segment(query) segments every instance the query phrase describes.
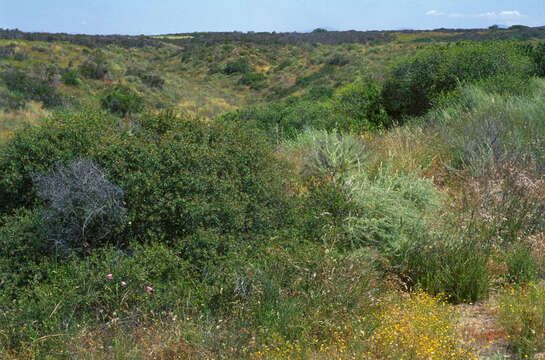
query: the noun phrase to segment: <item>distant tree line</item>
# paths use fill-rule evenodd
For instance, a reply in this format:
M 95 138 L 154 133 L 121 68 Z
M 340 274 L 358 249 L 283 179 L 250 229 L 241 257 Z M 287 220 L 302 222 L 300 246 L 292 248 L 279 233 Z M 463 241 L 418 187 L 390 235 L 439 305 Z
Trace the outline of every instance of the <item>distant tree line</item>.
M 435 32 L 448 33 L 456 33 L 449 37 L 442 38 L 441 41 L 456 41 L 469 40 L 478 41 L 515 39 L 519 40 L 536 39 L 545 39 L 545 27 L 528 27 L 516 25 L 506 29 L 496 27 L 489 29 L 449 29 L 444 28 L 433 30 L 372 31 L 330 31 L 323 29 L 317 29 L 309 33 L 289 32 L 282 33 L 270 32 L 207 32 L 184 34 L 169 34 L 173 36 L 155 37 L 140 35 L 136 36 L 118 35 L 94 35 L 55 33 L 38 33 L 24 32 L 17 29 L 0 29 L 0 39 L 54 42 L 65 42 L 83 46 L 100 48 L 110 45 L 115 45 L 127 48 L 135 47 L 140 48 L 148 46 L 161 47 L 166 43 L 178 44 L 201 43 L 211 45 L 224 42 L 237 42 L 263 44 L 283 44 L 298 45 L 306 43 L 335 45 L 345 43 L 385 43 L 395 40 L 398 34 L 423 34 Z M 434 41 L 430 34 L 429 41 Z M 422 41 L 421 38 L 414 41 Z
M 64 42 L 89 47 L 94 47 L 101 48 L 110 45 L 115 45 L 127 48 L 133 48 L 131 47 L 142 48 L 147 46 L 162 47 L 163 43 L 158 39 L 151 37 L 141 35 L 137 36 L 111 35 L 87 35 L 81 34 L 51 33 L 25 32 L 16 29 L 12 30 L 8 29 L 0 29 L 0 39 L 15 40 L 40 41 L 47 42 Z

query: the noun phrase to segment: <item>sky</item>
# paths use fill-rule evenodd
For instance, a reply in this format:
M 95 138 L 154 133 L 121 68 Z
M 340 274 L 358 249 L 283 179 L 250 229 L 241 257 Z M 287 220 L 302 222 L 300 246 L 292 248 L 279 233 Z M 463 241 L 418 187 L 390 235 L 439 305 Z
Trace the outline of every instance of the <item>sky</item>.
M 90 34 L 160 34 L 205 31 L 275 31 L 280 32 L 293 31 L 306 32 L 319 27 L 334 30 L 380 30 L 458 28 L 483 28 L 495 24 L 509 26 L 517 24 L 532 26 L 545 26 L 545 0 L 331 0 L 168 0 L 0 0 L 0 28 L 17 29 L 25 31 L 81 33 Z

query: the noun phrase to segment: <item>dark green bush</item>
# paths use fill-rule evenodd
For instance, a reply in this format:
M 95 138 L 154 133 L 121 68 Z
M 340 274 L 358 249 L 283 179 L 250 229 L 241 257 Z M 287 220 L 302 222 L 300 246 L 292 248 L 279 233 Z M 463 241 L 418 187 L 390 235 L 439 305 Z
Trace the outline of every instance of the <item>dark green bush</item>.
M 126 71 L 126 74 L 139 77 L 141 81 L 149 87 L 162 89 L 164 85 L 165 81 L 161 76 L 154 74 L 149 71 L 146 71 L 142 69 L 136 68 L 131 68 Z
M 246 59 L 239 59 L 241 60 L 233 61 L 229 61 L 225 66 L 222 71 L 224 74 L 228 75 L 237 74 L 235 73 L 245 74 L 251 72 L 251 68 L 250 65 Z
M 298 76 L 296 79 L 295 87 L 299 88 L 303 88 L 313 84 L 319 83 L 323 84 L 323 82 L 328 80 L 328 76 L 332 74 L 335 70 L 335 66 L 331 65 L 324 65 L 321 69 L 310 74 L 305 76 Z
M 81 83 L 79 78 L 78 73 L 75 69 L 65 69 L 65 70 L 61 72 L 61 80 L 65 85 L 72 86 L 77 86 Z
M 365 129 L 386 127 L 391 125 L 391 121 L 382 104 L 381 93 L 379 86 L 371 80 L 360 81 L 347 86 L 337 91 L 334 98 L 334 104 L 336 111 L 344 116 L 347 120 L 341 126 L 342 129 L 358 132 Z
M 441 240 L 433 241 L 423 238 L 419 242 L 415 242 L 413 247 L 408 248 L 400 267 L 401 273 L 409 284 L 420 287 L 432 294 L 442 294 L 448 296 L 449 300 L 456 303 L 467 302 L 474 302 L 485 298 L 490 288 L 490 281 L 487 269 L 490 253 L 488 249 L 477 240 L 466 236 L 458 233 L 459 237 L 451 236 Z
M 308 128 L 332 130 L 343 121 L 342 117 L 334 111 L 332 104 L 328 102 L 318 102 L 310 100 L 303 100 L 295 98 L 288 98 L 285 103 L 275 102 L 264 105 L 256 105 L 241 109 L 237 113 L 229 114 L 224 118 L 231 119 L 237 118 L 246 121 L 255 122 L 257 126 L 267 131 L 274 139 L 292 138 L 298 134 L 302 129 Z
M 541 77 L 545 77 L 545 43 L 540 43 L 531 49 L 530 54 L 530 55 L 533 60 L 535 64 L 535 71 L 536 75 Z
M 344 66 L 350 63 L 350 59 L 347 57 L 341 54 L 336 54 L 326 61 L 328 65 L 337 66 Z
M 104 79 L 108 72 L 109 68 L 107 61 L 104 54 L 100 52 L 97 52 L 87 60 L 81 65 L 79 69 L 81 74 L 86 78 L 99 80 Z
M 0 47 L 0 59 L 10 59 L 14 56 L 16 51 L 15 50 L 16 47 L 15 44 L 8 44 L 10 45 Z
M 211 75 L 212 75 L 223 72 L 222 71 L 222 69 L 219 64 L 215 63 L 213 63 L 209 65 L 208 74 Z
M 0 108 L 10 109 L 13 110 L 17 110 L 25 108 L 27 101 L 25 97 L 18 92 L 9 91 L 9 90 L 2 88 L 0 91 Z
M 147 74 L 145 73 L 140 75 L 140 78 L 144 84 L 148 85 L 149 87 L 162 89 L 164 85 L 165 81 L 163 78 L 158 75 L 152 74 Z
M 9 90 L 19 94 L 28 100 L 43 101 L 44 106 L 49 108 L 58 106 L 62 104 L 62 99 L 56 88 L 50 80 L 31 76 L 19 70 L 11 69 L 0 73 L 0 77 L 4 82 Z
M 226 234 L 264 234 L 289 223 L 289 200 L 283 196 L 284 166 L 273 156 L 273 147 L 264 134 L 253 126 L 239 121 L 206 123 L 176 116 L 168 116 L 157 120 L 154 115 L 148 115 L 151 119 L 143 119 L 139 128 L 130 127 L 120 130 L 118 121 L 100 112 L 85 111 L 74 114 L 60 114 L 48 120 L 41 126 L 17 133 L 0 152 L 0 209 L 5 215 L 23 206 L 31 209 L 37 201 L 32 180 L 33 174 L 49 172 L 58 162 L 67 163 L 76 159 L 86 157 L 98 164 L 108 175 L 110 181 L 120 186 L 124 191 L 129 224 L 118 237 L 119 241 L 133 238 L 142 241 L 160 241 L 171 244 L 192 240 L 192 235 L 202 230 L 212 231 L 223 239 L 230 239 Z
M 275 71 L 279 71 L 283 70 L 288 67 L 292 65 L 292 60 L 288 59 L 286 59 L 284 60 L 278 64 L 278 65 L 275 69 Z
M 119 85 L 111 89 L 106 90 L 102 96 L 101 101 L 102 107 L 115 114 L 124 116 L 137 113 L 143 110 L 144 106 L 142 97 L 126 86 Z
M 105 113 L 85 110 L 77 113 L 61 112 L 56 113 L 54 117 L 43 120 L 43 123 L 36 127 L 29 127 L 15 133 L 12 139 L 4 146 L 0 148 L 0 215 L 7 214 L 20 207 L 32 208 L 36 201 L 32 178 L 34 174 L 48 172 L 59 162 L 65 163 L 80 158 L 88 157 L 97 153 L 99 145 L 104 141 L 112 141 L 112 135 L 117 139 L 117 134 L 112 134 L 112 130 L 116 125 L 116 121 Z
M 41 280 L 48 271 L 40 266 L 48 256 L 53 254 L 53 250 L 46 238 L 46 233 L 42 218 L 41 208 L 32 211 L 26 210 L 20 210 L 11 215 L 2 218 L 0 224 L 0 281 L 2 284 L 2 296 L 7 298 L 11 298 L 17 294 L 21 288 L 28 285 L 31 280 Z
M 309 88 L 307 92 L 304 97 L 305 99 L 314 100 L 323 100 L 332 97 L 334 93 L 334 89 L 324 86 L 315 86 L 310 88 Z
M 382 92 L 383 102 L 388 113 L 395 118 L 400 119 L 404 116 L 422 115 L 430 109 L 433 99 L 442 93 L 448 92 L 456 88 L 461 83 L 469 83 L 499 77 L 507 80 L 518 79 L 523 83 L 529 79 L 532 71 L 532 65 L 530 60 L 516 43 L 498 41 L 485 43 L 463 43 L 447 46 L 435 47 L 424 50 L 407 60 L 402 61 L 392 69 L 385 82 Z M 520 90 L 515 87 L 514 91 Z
M 257 90 L 261 89 L 265 86 L 264 81 L 266 80 L 266 76 L 264 74 L 260 73 L 245 73 L 241 78 L 238 83 L 238 84 L 248 86 L 252 89 Z
M 508 273 L 507 274 L 507 280 L 515 284 L 525 284 L 537 280 L 539 276 L 538 275 L 537 267 L 529 246 L 521 243 L 516 243 L 506 254 L 505 259 L 507 266 Z

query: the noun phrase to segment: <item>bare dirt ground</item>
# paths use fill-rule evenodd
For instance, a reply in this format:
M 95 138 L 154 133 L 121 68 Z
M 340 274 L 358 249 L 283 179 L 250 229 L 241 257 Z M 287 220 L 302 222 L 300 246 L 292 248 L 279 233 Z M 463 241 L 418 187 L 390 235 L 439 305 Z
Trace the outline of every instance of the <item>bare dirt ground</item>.
M 512 357 L 508 349 L 508 340 L 507 335 L 495 316 L 494 302 L 490 301 L 476 304 L 463 304 L 458 306 L 458 310 L 460 315 L 459 326 L 461 341 L 472 346 L 475 350 L 477 355 L 482 359 L 510 359 Z

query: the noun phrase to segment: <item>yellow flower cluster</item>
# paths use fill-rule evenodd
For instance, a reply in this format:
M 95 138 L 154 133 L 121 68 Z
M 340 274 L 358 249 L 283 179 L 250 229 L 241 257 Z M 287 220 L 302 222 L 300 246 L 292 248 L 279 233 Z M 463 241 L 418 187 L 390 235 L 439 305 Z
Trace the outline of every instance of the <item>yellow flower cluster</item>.
M 456 330 L 453 324 L 455 315 L 453 307 L 440 298 L 430 296 L 423 292 L 415 292 L 407 299 L 390 304 L 379 316 L 380 323 L 370 340 L 370 347 L 366 357 L 373 359 L 451 359 L 455 360 L 478 359 L 473 353 L 461 345 L 456 336 Z
M 288 341 L 283 343 L 280 345 L 275 345 L 267 346 L 269 345 L 264 345 L 261 350 L 256 352 L 252 354 L 251 359 L 278 359 L 287 360 L 298 359 L 301 349 L 299 345 Z
M 252 354 L 251 359 L 280 359 L 287 360 L 307 358 L 305 354 L 307 351 L 315 354 L 310 358 L 348 360 L 349 359 L 360 359 L 353 354 L 348 354 L 346 342 L 342 335 L 335 331 L 332 335 L 333 338 L 326 342 L 320 342 L 317 338 L 312 341 L 312 350 L 309 348 L 303 348 L 297 343 L 285 342 L 278 338 L 273 342 L 277 345 L 263 345 L 260 351 L 258 351 Z

